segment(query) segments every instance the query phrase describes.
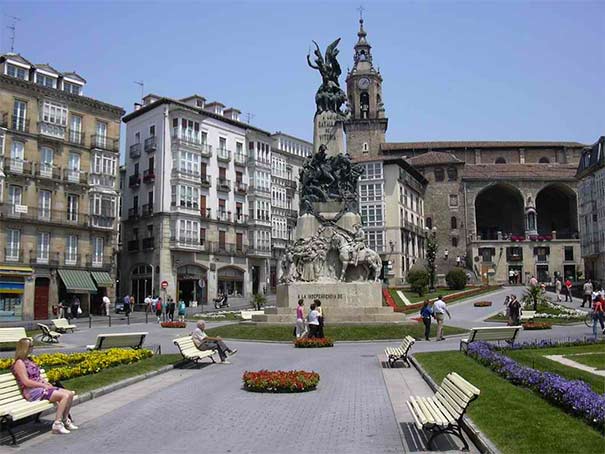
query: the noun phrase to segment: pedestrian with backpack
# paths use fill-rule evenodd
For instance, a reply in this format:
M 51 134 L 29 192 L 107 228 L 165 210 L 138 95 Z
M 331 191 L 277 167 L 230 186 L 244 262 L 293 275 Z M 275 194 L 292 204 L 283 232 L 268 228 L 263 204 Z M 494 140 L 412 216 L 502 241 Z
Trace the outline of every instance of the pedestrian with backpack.
M 163 306 L 161 297 L 156 298 L 155 309 L 157 319 L 157 323 L 159 323 L 161 322 L 162 310 Z

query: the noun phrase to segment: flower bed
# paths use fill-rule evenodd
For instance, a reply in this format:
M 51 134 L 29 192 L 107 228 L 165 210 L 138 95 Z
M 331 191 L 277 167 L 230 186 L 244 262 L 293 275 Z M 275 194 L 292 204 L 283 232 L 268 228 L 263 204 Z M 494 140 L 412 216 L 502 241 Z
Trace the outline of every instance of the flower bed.
M 333 347 L 334 343 L 332 338 L 324 337 L 326 338 L 301 338 L 294 341 L 294 346 L 297 348 L 314 348 Z
M 520 343 L 515 343 L 514 345 L 501 348 L 501 350 L 505 350 L 510 349 L 514 350 L 523 349 L 530 349 L 551 348 L 556 347 L 577 346 L 598 344 L 605 344 L 605 340 L 598 340 L 592 337 L 588 338 L 579 338 L 572 340 L 565 341 L 554 339 L 545 339 L 528 341 Z
M 46 369 L 48 379 L 51 383 L 81 376 L 94 374 L 104 369 L 123 364 L 130 364 L 145 358 L 151 357 L 154 354 L 149 350 L 136 350 L 110 349 L 103 351 L 97 351 L 82 353 L 65 354 L 61 353 L 45 354 L 31 357 L 40 367 Z M 2 359 L 0 362 L 0 369 L 9 369 L 13 362 L 13 359 Z
M 492 306 L 492 302 L 490 301 L 478 301 L 480 302 L 476 302 L 472 305 L 475 307 L 488 307 Z
M 482 364 L 488 367 L 507 380 L 516 385 L 524 386 L 536 392 L 553 404 L 562 408 L 567 412 L 582 418 L 588 423 L 596 427 L 599 431 L 603 432 L 605 425 L 605 395 L 600 395 L 592 390 L 588 384 L 580 380 L 568 380 L 556 374 L 541 371 L 521 365 L 512 359 L 496 351 L 495 347 L 483 342 L 472 342 L 468 348 L 468 354 Z
M 552 328 L 552 324 L 547 322 L 526 322 L 522 324 L 524 330 L 541 330 L 550 329 Z
M 164 328 L 186 328 L 186 322 L 176 321 L 168 321 L 160 323 L 162 324 L 159 325 Z
M 275 371 L 262 370 L 258 371 L 246 371 L 243 375 L 244 388 L 249 391 L 258 392 L 285 393 L 310 391 L 316 389 L 320 379 L 319 373 L 313 372 L 309 372 L 300 370 L 286 371 Z

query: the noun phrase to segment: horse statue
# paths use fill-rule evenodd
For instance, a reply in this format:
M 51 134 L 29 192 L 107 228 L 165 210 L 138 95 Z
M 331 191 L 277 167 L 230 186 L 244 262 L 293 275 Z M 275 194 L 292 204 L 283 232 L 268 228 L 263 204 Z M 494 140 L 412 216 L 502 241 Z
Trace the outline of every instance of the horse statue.
M 339 256 L 342 266 L 342 271 L 338 281 L 343 281 L 347 270 L 350 264 L 355 264 L 362 265 L 366 270 L 368 281 L 370 278 L 370 272 L 373 271 L 373 278 L 374 282 L 378 282 L 380 277 L 380 273 L 382 266 L 382 260 L 378 253 L 366 247 L 359 250 L 356 249 L 355 243 L 349 240 L 343 235 L 339 233 L 335 233 L 332 239 L 333 246 L 338 250 Z

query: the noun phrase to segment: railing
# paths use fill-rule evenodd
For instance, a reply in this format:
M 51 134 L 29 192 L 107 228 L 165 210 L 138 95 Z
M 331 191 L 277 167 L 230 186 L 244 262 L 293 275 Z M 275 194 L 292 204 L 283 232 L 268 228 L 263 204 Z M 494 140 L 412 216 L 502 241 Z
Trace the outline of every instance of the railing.
M 211 212 L 212 212 L 211 208 L 201 208 L 200 212 L 200 216 L 202 219 L 206 219 L 208 220 L 212 219 L 211 216 Z
M 269 247 L 249 247 L 247 251 L 247 255 L 252 256 L 266 256 L 271 254 L 271 248 Z
M 146 139 L 145 138 L 144 145 L 144 150 L 146 153 L 150 153 L 156 151 L 157 147 L 157 143 L 156 138 L 157 137 L 153 136 Z
M 248 185 L 245 183 L 238 181 L 236 181 L 235 184 L 235 192 L 243 194 L 246 194 L 248 190 Z
M 64 140 L 66 133 L 66 127 L 52 123 L 41 121 L 38 124 L 38 132 L 43 135 L 59 139 Z
M 173 134 L 172 139 L 173 143 L 178 147 L 183 146 L 187 147 L 192 148 L 199 151 L 203 157 L 210 157 L 212 154 L 212 148 L 211 146 L 196 139 L 180 136 L 177 134 Z
M 154 247 L 154 237 L 147 237 L 142 240 L 142 249 L 153 249 Z
M 200 152 L 201 150 L 201 156 L 206 158 L 210 158 L 212 155 L 212 146 L 202 142 Z
M 83 132 L 76 130 L 69 129 L 67 130 L 66 141 L 69 143 L 77 145 L 84 145 L 85 134 Z
M 136 174 L 129 176 L 129 187 L 136 187 L 140 186 L 141 182 L 141 179 L 139 174 Z
M 177 238 L 173 236 L 170 241 L 171 247 L 175 248 L 181 247 L 201 249 L 205 249 L 205 245 L 206 243 L 204 238 L 191 237 L 185 236 L 180 236 Z
M 241 224 L 243 225 L 248 223 L 248 215 L 245 215 L 241 213 L 237 213 L 237 211 L 234 215 L 234 222 L 237 224 Z
M 212 253 L 217 254 L 237 256 L 245 256 L 247 251 L 246 246 L 242 244 L 234 243 L 223 243 L 219 242 L 208 242 L 207 246 L 207 250 Z
M 223 148 L 218 148 L 217 151 L 217 159 L 225 162 L 229 162 L 231 158 L 231 151 L 227 149 Z
M 155 177 L 154 170 L 152 169 L 148 169 L 144 171 L 143 175 L 143 179 L 144 183 L 152 183 L 155 181 Z
M 31 175 L 33 171 L 33 166 L 31 162 L 21 159 L 4 158 L 4 170 L 14 174 L 18 174 Z
M 129 147 L 129 154 L 130 158 L 135 159 L 139 158 L 141 155 L 142 149 L 141 151 L 142 147 L 141 143 L 137 143 L 132 145 Z
M 153 214 L 153 204 L 145 204 L 143 205 L 142 206 L 142 215 L 143 217 L 152 216 Z
M 138 251 L 139 249 L 139 240 L 135 240 L 137 239 L 133 240 L 129 240 L 127 243 L 127 250 L 130 251 Z
M 297 182 L 295 181 L 284 179 L 282 181 L 284 185 L 287 189 L 288 188 L 296 190 L 297 188 Z
M 258 192 L 271 193 L 270 188 L 265 187 L 261 186 L 250 185 L 249 187 L 249 191 L 252 192 Z
M 224 222 L 231 222 L 231 213 L 230 211 L 220 210 L 217 213 L 217 221 Z
M 70 253 L 64 253 L 64 259 L 63 264 L 66 266 L 80 266 L 81 262 L 81 257 L 79 254 L 75 253 L 76 254 Z
M 129 208 L 128 211 L 128 219 L 135 219 L 139 217 L 139 215 L 138 208 L 134 207 L 136 208 Z
M 201 175 L 200 177 L 200 181 L 202 185 L 202 186 L 209 187 L 211 186 L 211 177 L 207 175 Z
M 30 120 L 25 118 L 25 117 L 16 116 L 12 116 L 11 119 L 11 129 L 18 131 L 25 132 L 29 132 L 29 130 Z
M 92 186 L 102 186 L 114 188 L 115 184 L 115 176 L 104 174 L 95 173 L 91 173 L 89 177 L 89 184 Z
M 76 170 L 64 169 L 63 176 L 63 180 L 67 181 L 71 183 L 83 184 L 87 184 L 88 180 L 88 173 L 80 170 Z
M 46 164 L 39 164 L 35 166 L 35 176 L 51 179 L 60 180 L 62 179 L 62 172 L 61 168 Z
M 90 216 L 91 218 L 91 227 L 102 228 L 106 229 L 113 228 L 115 219 L 116 218 L 112 216 L 102 215 L 98 215 L 94 214 Z
M 217 186 L 217 190 L 226 191 L 230 191 L 231 188 L 229 180 L 224 178 L 219 178 L 218 181 Z
M 110 216 L 102 215 L 91 215 L 65 210 L 56 210 L 45 208 L 31 208 L 24 205 L 4 204 L 0 204 L 0 217 L 10 219 L 16 219 L 60 225 L 86 227 L 112 228 L 114 224 L 115 218 Z
M 4 248 L 4 258 L 5 262 L 22 262 L 23 258 L 23 250 L 18 247 L 7 247 L 9 248 Z
M 91 136 L 91 148 L 97 148 L 115 152 L 119 151 L 119 140 L 115 138 L 111 138 L 104 135 L 95 134 Z
M 241 166 L 245 166 L 247 163 L 247 157 L 245 153 L 237 152 L 234 155 L 234 163 L 237 165 Z

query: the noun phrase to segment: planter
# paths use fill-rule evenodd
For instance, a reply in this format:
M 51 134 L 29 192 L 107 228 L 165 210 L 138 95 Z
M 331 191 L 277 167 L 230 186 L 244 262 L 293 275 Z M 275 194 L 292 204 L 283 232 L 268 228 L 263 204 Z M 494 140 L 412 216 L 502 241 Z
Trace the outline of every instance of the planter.
M 244 372 L 243 377 L 244 389 L 254 392 L 285 393 L 307 392 L 316 389 L 320 379 L 319 373 L 299 370 L 287 371 L 275 371 L 261 370 L 259 371 L 248 371 Z
M 492 306 L 492 302 L 490 301 L 478 301 L 480 302 L 476 302 L 472 305 L 475 307 L 488 307 Z
M 174 321 L 166 321 L 168 322 L 163 322 L 159 325 L 164 328 L 186 328 L 186 322 Z
M 334 344 L 332 338 L 301 338 L 294 341 L 294 346 L 297 348 L 314 348 L 333 347 Z
M 540 330 L 551 329 L 552 325 L 551 323 L 541 322 L 527 322 L 522 324 L 524 330 Z

